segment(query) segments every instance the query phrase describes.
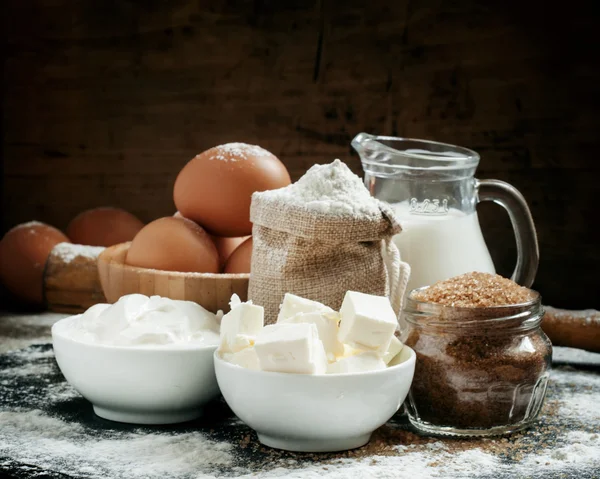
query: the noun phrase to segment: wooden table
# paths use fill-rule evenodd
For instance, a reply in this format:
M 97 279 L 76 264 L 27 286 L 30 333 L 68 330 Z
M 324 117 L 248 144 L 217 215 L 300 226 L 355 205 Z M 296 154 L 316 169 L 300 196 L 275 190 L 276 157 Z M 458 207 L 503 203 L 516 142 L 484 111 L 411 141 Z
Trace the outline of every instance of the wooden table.
M 50 342 L 49 328 L 61 315 L 47 313 L 32 315 L 0 313 L 0 471 L 11 477 L 72 478 L 178 478 L 265 477 L 312 478 L 323 477 L 346 478 L 394 478 L 461 477 L 494 478 L 530 477 L 536 478 L 569 477 L 581 479 L 600 477 L 600 355 L 566 348 L 556 348 L 548 394 L 542 415 L 536 426 L 527 431 L 506 438 L 467 440 L 454 440 L 425 437 L 416 433 L 400 413 L 376 432 L 368 445 L 357 450 L 332 454 L 293 454 L 262 447 L 251 430 L 235 417 L 222 401 L 215 402 L 200 420 L 175 426 L 142 427 L 105 421 L 93 414 L 91 405 L 77 394 L 65 381 L 56 364 Z

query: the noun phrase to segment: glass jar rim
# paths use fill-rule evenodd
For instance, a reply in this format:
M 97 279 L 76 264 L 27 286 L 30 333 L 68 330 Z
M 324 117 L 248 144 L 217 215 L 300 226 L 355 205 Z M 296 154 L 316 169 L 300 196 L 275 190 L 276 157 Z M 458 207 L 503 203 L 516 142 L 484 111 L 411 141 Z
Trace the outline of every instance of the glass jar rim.
M 529 289 L 533 296 L 531 300 L 522 303 L 485 307 L 458 307 L 417 300 L 412 295 L 429 287 L 425 286 L 411 291 L 407 297 L 405 306 L 403 310 L 403 317 L 410 323 L 414 325 L 447 329 L 495 328 L 500 329 L 531 329 L 539 326 L 544 314 L 544 310 L 541 304 L 541 295 L 537 291 Z

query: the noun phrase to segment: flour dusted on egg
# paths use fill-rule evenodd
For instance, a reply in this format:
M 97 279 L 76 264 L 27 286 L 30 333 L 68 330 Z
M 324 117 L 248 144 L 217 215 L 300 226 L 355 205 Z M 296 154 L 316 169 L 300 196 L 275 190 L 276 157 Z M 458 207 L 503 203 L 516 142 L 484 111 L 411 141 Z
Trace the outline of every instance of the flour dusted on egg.
M 220 145 L 214 148 L 215 153 L 207 158 L 210 160 L 217 160 L 234 162 L 248 160 L 249 157 L 265 157 L 273 155 L 269 152 L 260 146 L 237 142 Z
M 333 163 L 322 165 L 314 165 L 295 183 L 279 189 L 265 192 L 260 194 L 273 199 L 277 198 L 287 203 L 305 207 L 310 210 L 333 215 L 349 215 L 356 216 L 361 215 L 374 216 L 380 213 L 378 201 L 372 197 L 360 178 L 356 175 L 340 160 L 336 159 Z

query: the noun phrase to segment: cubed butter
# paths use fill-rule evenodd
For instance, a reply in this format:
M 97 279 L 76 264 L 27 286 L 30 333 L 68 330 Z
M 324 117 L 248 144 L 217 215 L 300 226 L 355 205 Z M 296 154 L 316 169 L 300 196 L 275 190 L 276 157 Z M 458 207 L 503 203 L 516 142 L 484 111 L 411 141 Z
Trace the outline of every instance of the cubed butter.
M 342 358 L 335 362 L 328 365 L 327 372 L 329 374 L 356 373 L 385 369 L 386 365 L 382 358 L 375 352 L 367 351 Z
M 398 324 L 396 316 L 387 297 L 371 295 L 352 291 L 348 291 L 345 296 L 340 310 L 341 320 L 338 335 L 339 342 L 346 343 L 358 349 L 386 351 Z
M 286 293 L 280 307 L 280 309 L 277 320 L 278 323 L 284 320 L 292 317 L 299 313 L 324 312 L 334 312 L 332 309 L 319 302 L 304 298 L 290 293 Z
M 244 303 L 240 302 L 239 297 L 234 294 L 230 303 L 232 310 L 222 317 L 220 328 L 220 346 L 219 350 L 222 352 L 235 353 L 253 345 L 255 339 L 257 335 L 262 329 L 264 325 L 264 307 L 255 305 L 250 301 Z
M 344 344 L 344 350 L 342 355 L 338 356 L 337 360 L 343 357 L 348 357 L 357 354 L 361 353 L 362 351 L 346 344 Z
M 305 374 L 325 374 L 327 367 L 327 361 L 323 345 L 319 339 L 317 327 L 313 324 L 304 323 L 292 324 L 281 323 L 264 327 L 258 335 L 254 346 L 259 360 L 260 368 L 265 371 Z
M 382 358 L 386 365 L 388 365 L 394 357 L 400 353 L 403 348 L 403 344 L 396 336 L 392 336 L 391 340 L 388 347 L 386 351 L 383 355 Z
M 344 351 L 344 345 L 339 341 L 337 336 L 339 319 L 339 313 L 333 312 L 324 312 L 318 312 L 300 313 L 288 318 L 283 319 L 277 324 L 305 323 L 314 324 L 317 328 L 319 338 L 322 342 L 325 350 L 326 355 L 329 361 L 334 361 L 337 356 L 343 355 Z
M 233 364 L 249 369 L 256 370 L 260 370 L 260 364 L 255 350 L 253 347 L 249 347 L 235 353 L 224 353 L 222 358 Z

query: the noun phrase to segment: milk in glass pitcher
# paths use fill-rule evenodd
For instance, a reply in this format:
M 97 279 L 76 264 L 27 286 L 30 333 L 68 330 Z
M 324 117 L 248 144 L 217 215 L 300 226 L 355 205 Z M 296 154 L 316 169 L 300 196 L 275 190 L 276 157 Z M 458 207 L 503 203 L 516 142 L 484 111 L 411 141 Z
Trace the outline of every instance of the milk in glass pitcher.
M 411 275 L 407 291 L 471 271 L 496 272 L 480 228 L 476 208 L 477 202 L 490 200 L 501 205 L 507 210 L 513 226 L 517 245 L 517 264 L 511 279 L 528 288 L 533 282 L 537 270 L 539 255 L 536 233 L 529 209 L 522 195 L 510 184 L 497 180 L 477 180 L 474 176 L 480 157 L 476 152 L 465 148 L 431 141 L 371 135 L 361 132 L 351 143 L 360 156 L 365 174 L 365 184 L 373 196 L 392 205 L 404 230 L 394 238 L 403 259 L 411 265 Z

